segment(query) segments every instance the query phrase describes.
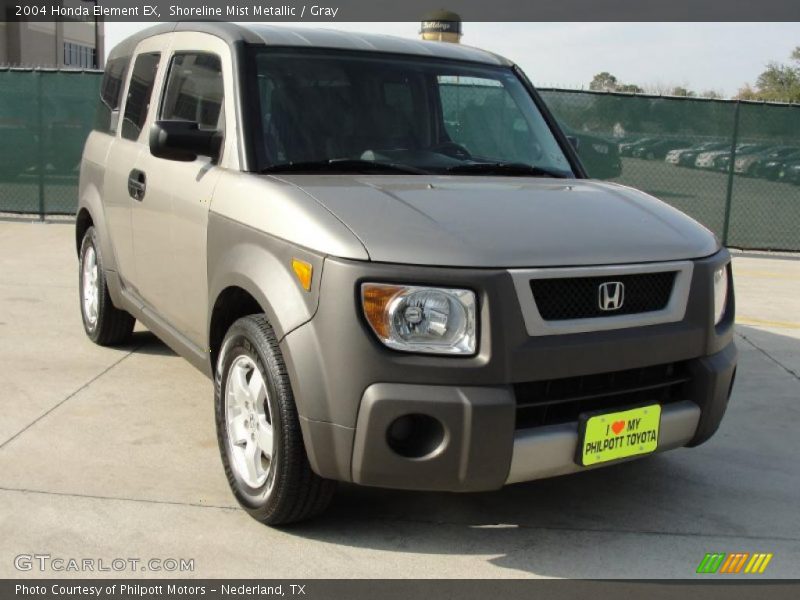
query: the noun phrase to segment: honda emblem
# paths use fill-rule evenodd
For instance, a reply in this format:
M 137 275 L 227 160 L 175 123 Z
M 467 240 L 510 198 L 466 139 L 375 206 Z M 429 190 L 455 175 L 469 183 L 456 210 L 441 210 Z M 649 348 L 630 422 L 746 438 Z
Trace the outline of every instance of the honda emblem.
M 598 302 L 600 310 L 605 311 L 612 311 L 620 309 L 623 305 L 624 299 L 624 283 L 617 281 L 602 283 L 598 289 Z

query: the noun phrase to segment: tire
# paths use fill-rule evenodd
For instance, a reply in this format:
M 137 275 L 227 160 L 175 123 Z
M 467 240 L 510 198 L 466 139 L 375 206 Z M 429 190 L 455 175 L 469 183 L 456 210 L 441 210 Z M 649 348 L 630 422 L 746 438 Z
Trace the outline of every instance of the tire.
M 101 252 L 94 227 L 90 227 L 84 235 L 81 246 L 79 265 L 79 297 L 82 319 L 86 334 L 95 343 L 102 346 L 112 346 L 122 344 L 129 340 L 136 321 L 129 313 L 114 306 L 110 297 L 107 285 Z
M 309 519 L 323 512 L 331 501 L 336 485 L 334 481 L 323 479 L 313 472 L 307 458 L 291 386 L 275 333 L 263 314 L 241 317 L 229 329 L 222 344 L 215 373 L 215 417 L 219 447 L 225 473 L 236 500 L 256 520 L 269 525 L 280 525 Z

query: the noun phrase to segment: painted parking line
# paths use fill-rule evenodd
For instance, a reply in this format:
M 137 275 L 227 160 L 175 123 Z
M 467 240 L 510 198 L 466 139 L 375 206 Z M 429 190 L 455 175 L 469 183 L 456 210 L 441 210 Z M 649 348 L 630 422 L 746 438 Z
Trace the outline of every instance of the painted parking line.
M 758 318 L 741 315 L 736 317 L 736 324 L 769 327 L 787 329 L 800 329 L 800 323 L 796 322 L 777 321 L 760 319 Z

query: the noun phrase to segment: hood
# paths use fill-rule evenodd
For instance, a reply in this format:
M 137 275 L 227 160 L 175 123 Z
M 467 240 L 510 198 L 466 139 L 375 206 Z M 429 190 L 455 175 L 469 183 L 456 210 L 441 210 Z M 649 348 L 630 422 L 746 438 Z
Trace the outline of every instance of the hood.
M 718 243 L 712 233 L 687 216 L 645 193 L 619 185 L 586 180 L 564 180 L 533 178 L 485 177 L 328 175 L 280 175 L 281 179 L 305 191 L 345 224 L 363 243 L 371 260 L 381 262 L 470 267 L 525 267 L 614 264 L 676 260 L 708 256 L 718 250 Z

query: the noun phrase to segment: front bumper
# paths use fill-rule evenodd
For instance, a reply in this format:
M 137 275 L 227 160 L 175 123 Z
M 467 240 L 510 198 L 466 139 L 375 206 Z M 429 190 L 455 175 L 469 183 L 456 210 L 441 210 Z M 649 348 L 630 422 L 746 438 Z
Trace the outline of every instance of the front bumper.
M 511 387 L 466 387 L 393 384 L 374 384 L 365 391 L 355 433 L 353 456 L 353 481 L 360 484 L 396 488 L 457 491 L 474 491 L 495 489 L 503 485 L 577 472 L 602 466 L 584 467 L 574 462 L 579 441 L 577 422 L 515 430 L 516 401 Z M 725 411 L 736 364 L 736 349 L 732 342 L 724 351 L 692 362 L 693 385 L 686 399 L 662 406 L 658 452 L 700 443 L 715 431 Z M 410 459 L 395 453 L 387 442 L 387 431 L 394 420 L 407 414 L 421 414 L 435 418 L 444 425 L 444 439 L 436 451 L 420 459 Z
M 685 317 L 681 321 L 633 328 L 559 335 L 529 336 L 511 276 L 506 270 L 437 268 L 365 263 L 326 259 L 323 269 L 319 307 L 313 319 L 285 336 L 281 344 L 298 406 L 307 451 L 313 469 L 323 477 L 382 487 L 427 490 L 467 491 L 492 490 L 507 484 L 585 470 L 574 462 L 578 436 L 577 419 L 532 425 L 521 421 L 518 401 L 519 385 L 679 363 L 687 379 L 678 396 L 663 405 L 659 451 L 702 443 L 715 432 L 726 409 L 736 365 L 736 351 L 733 341 L 734 302 L 732 284 L 726 314 L 719 326 L 712 325 L 711 272 L 730 257 L 726 251 L 695 261 Z M 377 341 L 361 315 L 357 291 L 364 280 L 436 285 L 474 289 L 478 297 L 481 328 L 477 355 L 470 357 L 450 357 L 409 354 L 389 350 Z M 422 457 L 400 455 L 389 443 L 388 430 L 396 418 L 411 414 L 428 416 L 442 424 L 442 441 Z

